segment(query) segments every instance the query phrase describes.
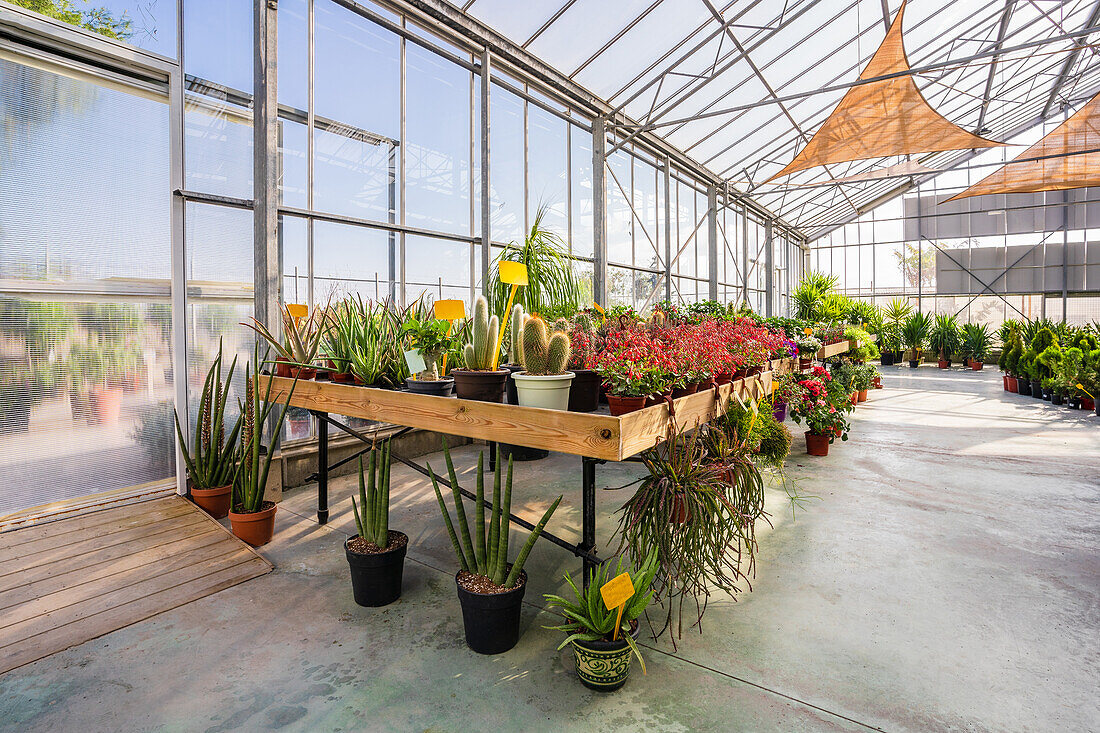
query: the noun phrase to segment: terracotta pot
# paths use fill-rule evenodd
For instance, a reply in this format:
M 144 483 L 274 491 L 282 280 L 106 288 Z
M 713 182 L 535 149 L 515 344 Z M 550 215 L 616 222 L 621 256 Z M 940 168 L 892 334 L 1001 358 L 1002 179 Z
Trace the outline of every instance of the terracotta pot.
M 742 379 L 748 376 L 748 368 L 742 368 L 735 371 L 732 375 L 732 379 Z
M 858 391 L 858 402 L 864 402 L 867 400 L 868 390 L 864 389 Z
M 734 376 L 730 373 L 720 373 L 713 377 L 715 384 L 720 385 L 729 384 L 732 380 Z
M 973 371 L 979 371 L 983 370 L 984 362 L 977 361 L 971 359 L 970 366 Z
M 356 379 L 355 375 L 350 372 L 331 372 L 331 380 L 338 383 L 351 384 L 355 383 Z
M 265 501 L 260 511 L 251 513 L 237 513 L 232 511 L 228 513 L 233 534 L 244 542 L 255 547 L 267 544 L 273 538 L 275 515 L 277 508 L 275 502 Z
M 501 368 L 494 371 L 479 371 L 460 369 L 451 370 L 450 376 L 454 378 L 455 393 L 459 398 L 489 402 L 502 403 L 504 399 L 507 383 L 512 372 L 508 369 Z
M 1017 381 L 1015 377 L 1011 376 L 1006 376 L 1006 380 L 1007 390 L 1010 392 L 1017 392 Z
M 291 377 L 302 380 L 313 380 L 317 375 L 317 369 L 309 367 L 290 366 L 289 368 Z
M 193 502 L 207 513 L 216 519 L 223 519 L 229 514 L 232 492 L 232 484 L 220 487 L 203 489 L 191 488 L 191 497 Z
M 829 449 L 829 436 L 825 435 L 819 435 L 806 431 L 805 436 L 807 450 L 807 454 L 815 456 L 827 456 Z
M 646 396 L 644 406 L 646 407 L 650 407 L 665 403 L 665 397 L 672 397 L 672 391 L 670 390 L 664 393 L 658 394 L 651 394 Z
M 1005 373 L 1002 376 L 1002 381 L 1003 389 L 1004 391 L 1008 391 L 1008 377 Z
M 950 367 L 950 360 L 942 360 L 942 359 L 938 361 L 938 368 L 942 369 L 946 369 Z
M 764 366 L 755 366 L 747 369 L 745 376 L 750 377 L 755 376 L 761 374 L 764 370 Z
M 859 400 L 858 399 L 858 394 L 857 392 L 853 392 L 850 396 L 850 401 L 852 405 L 857 405 Z
M 1093 398 L 1085 396 L 1080 397 L 1081 403 L 1081 409 L 1088 411 L 1091 411 L 1095 409 L 1095 402 Z
M 621 396 L 609 394 L 607 395 L 610 411 L 612 416 L 619 416 L 642 409 L 645 405 L 646 396 Z
M 812 365 L 812 358 L 798 358 L 798 367 L 800 371 L 804 371 L 810 369 Z
M 291 375 L 291 367 L 289 363 L 282 361 L 275 361 L 275 376 L 280 377 L 289 378 Z
M 95 424 L 106 425 L 115 425 L 119 421 L 123 391 L 121 388 L 98 388 L 92 390 L 90 394 L 91 419 Z
M 699 382 L 697 391 L 703 391 L 713 389 L 717 384 L 713 376 Z
M 685 387 L 672 390 L 672 398 L 676 399 L 696 393 L 700 383 L 688 383 Z

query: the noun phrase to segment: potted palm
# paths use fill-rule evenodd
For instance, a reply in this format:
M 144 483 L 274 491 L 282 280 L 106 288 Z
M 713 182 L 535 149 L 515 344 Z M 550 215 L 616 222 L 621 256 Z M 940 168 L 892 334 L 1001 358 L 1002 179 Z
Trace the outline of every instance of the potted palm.
M 984 324 L 967 323 L 962 328 L 962 354 L 968 361 L 972 370 L 979 371 L 983 369 L 984 363 L 990 352 L 990 336 L 988 327 Z
M 957 319 L 954 315 L 937 314 L 928 335 L 928 347 L 938 356 L 938 368 L 945 369 L 950 367 L 952 357 L 959 351 L 960 343 L 960 334 Z
M 444 441 L 444 452 L 458 527 L 457 533 L 435 476 L 429 467 L 429 473 L 443 519 L 460 567 L 456 577 L 456 586 L 462 611 L 466 642 L 470 649 L 480 654 L 498 654 L 510 650 L 518 641 L 521 604 L 528 579 L 523 567 L 535 542 L 561 501 L 561 495 L 556 499 L 533 528 L 515 560 L 508 563 L 513 462 L 509 458 L 502 492 L 503 462 L 499 447 L 495 464 L 492 502 L 488 526 L 485 518 L 484 453 L 479 453 L 478 462 L 473 536 L 463 504 L 463 499 L 448 447 Z
M 556 594 L 545 594 L 549 609 L 555 610 L 565 618 L 563 624 L 546 628 L 565 632 L 568 636 L 558 647 L 559 651 L 568 645 L 572 645 L 577 676 L 586 687 L 605 693 L 622 688 L 629 676 L 632 658 L 636 656 L 645 674 L 645 663 L 635 639 L 639 630 L 639 618 L 655 595 L 652 586 L 659 566 L 655 549 L 640 567 L 627 569 L 621 556 L 613 573 L 610 563 L 601 564 L 592 573 L 582 592 L 569 574 L 565 578 L 576 600 L 568 600 Z M 604 605 L 600 590 L 605 584 L 624 573 L 629 573 L 634 593 L 623 603 L 621 614 L 617 608 L 609 609 Z
M 283 337 L 282 341 L 262 323 L 253 317 L 247 322 L 241 324 L 253 330 L 266 341 L 270 349 L 275 352 L 275 376 L 313 379 L 317 373 L 315 364 L 325 332 L 327 306 L 323 309 L 315 309 L 306 316 L 297 317 L 293 314 L 289 304 L 284 304 L 282 312 Z
M 881 333 L 880 347 L 882 354 L 891 364 L 900 362 L 902 358 L 902 345 L 901 332 L 905 321 L 912 313 L 912 306 L 908 301 L 902 298 L 893 298 L 882 311 L 883 329 Z
M 390 467 L 390 442 L 385 440 L 380 447 L 371 447 L 366 481 L 364 475 L 363 459 L 359 457 L 359 503 L 352 498 L 353 511 L 358 534 L 345 540 L 345 554 L 350 567 L 354 599 L 359 606 L 372 607 L 386 606 L 400 598 L 404 563 L 408 542 L 407 534 L 389 529 Z
M 455 381 L 453 377 L 439 375 L 439 361 L 450 345 L 451 339 L 447 332 L 447 322 L 432 318 L 419 319 L 413 317 L 403 325 L 403 333 L 409 337 L 412 347 L 420 356 L 423 361 L 424 368 L 416 374 L 406 378 L 406 385 L 411 392 L 441 396 L 450 396 Z
M 500 323 L 497 315 L 489 315 L 488 300 L 480 295 L 475 301 L 469 341 L 463 350 L 465 369 L 452 369 L 451 374 L 454 379 L 456 393 L 459 398 L 491 402 L 503 402 L 508 377 L 510 373 L 509 369 L 498 368 L 497 357 Z
M 232 502 L 229 518 L 233 534 L 252 546 L 265 545 L 273 536 L 276 503 L 264 499 L 274 449 L 261 445 L 264 427 L 270 425 L 272 437 L 280 434 L 297 381 L 292 383 L 277 418 L 273 417 L 275 403 L 271 400 L 273 380 L 267 380 L 265 389 L 260 387 L 261 375 L 260 365 L 267 360 L 267 353 L 261 360 L 258 344 L 255 348 L 253 364 L 246 363 L 245 398 L 243 402 L 238 400 L 242 419 L 239 464 L 233 485 Z
M 233 423 L 227 438 L 225 427 L 226 414 L 225 410 L 236 361 L 235 356 L 223 380 L 222 375 L 222 346 L 219 341 L 219 350 L 206 376 L 200 397 L 198 414 L 190 442 L 186 439 L 178 414 L 174 412 L 176 432 L 187 469 L 191 497 L 195 504 L 217 519 L 225 518 L 230 511 L 233 485 L 238 471 L 237 441 L 242 421 L 240 414 Z
M 921 360 L 921 350 L 929 335 L 931 320 L 927 314 L 917 312 L 909 315 L 902 324 L 901 333 L 901 342 L 908 353 L 908 364 L 910 368 L 918 368 Z
M 538 316 L 530 316 L 524 324 L 522 353 L 524 370 L 511 375 L 517 386 L 517 396 L 520 405 L 558 410 L 568 410 L 570 386 L 576 375 L 566 370 L 571 351 L 569 336 L 562 331 L 555 331 L 551 334 L 546 322 Z

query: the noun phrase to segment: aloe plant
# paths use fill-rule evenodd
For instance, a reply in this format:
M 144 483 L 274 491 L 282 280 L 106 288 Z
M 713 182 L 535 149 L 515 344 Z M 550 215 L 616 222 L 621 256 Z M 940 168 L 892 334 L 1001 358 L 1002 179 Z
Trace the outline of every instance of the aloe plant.
M 316 308 L 305 317 L 297 318 L 292 314 L 289 305 L 284 304 L 282 311 L 283 341 L 282 341 L 262 323 L 252 316 L 249 322 L 242 323 L 262 337 L 275 352 L 277 360 L 299 367 L 312 367 L 318 355 L 325 330 L 324 326 L 328 305 L 321 309 Z
M 242 422 L 239 467 L 233 486 L 233 508 L 237 513 L 253 513 L 261 510 L 274 450 L 262 445 L 262 435 L 265 425 L 271 425 L 271 435 L 279 435 L 298 379 L 292 382 L 289 392 L 281 399 L 284 403 L 274 422 L 269 422 L 275 409 L 272 400 L 272 380 L 266 378 L 266 388 L 260 388 L 260 382 L 265 379 L 260 366 L 269 359 L 267 353 L 261 358 L 258 344 L 254 348 L 254 361 L 245 365 L 246 381 L 244 402 L 239 401 Z
M 175 423 L 178 440 L 183 450 L 184 459 L 194 488 L 203 489 L 222 487 L 234 483 L 238 465 L 236 453 L 237 441 L 243 419 L 238 415 L 230 430 L 227 438 L 225 428 L 225 410 L 229 390 L 236 364 L 235 356 L 223 380 L 222 375 L 223 351 L 219 340 L 219 348 L 205 379 L 199 402 L 199 412 L 191 441 L 187 441 L 178 416 L 175 412 Z
M 428 470 L 446 528 L 462 570 L 489 578 L 496 585 L 509 589 L 514 587 L 535 542 L 561 501 L 561 495 L 550 506 L 530 533 L 517 558 L 508 571 L 508 561 L 513 468 L 513 458 L 508 456 L 507 473 L 502 492 L 502 454 L 498 444 L 495 466 L 492 502 L 488 528 L 485 521 L 484 454 L 480 452 L 478 459 L 474 534 L 471 533 L 460 489 L 448 446 L 444 440 L 444 452 L 458 527 L 456 531 L 436 478 L 429 465 Z
M 368 478 L 364 480 L 364 469 L 362 456 L 359 457 L 359 504 L 352 498 L 353 510 L 359 537 L 378 548 L 386 548 L 389 543 L 389 508 L 390 486 L 390 444 L 388 440 L 382 443 L 381 448 L 372 448 L 370 452 Z

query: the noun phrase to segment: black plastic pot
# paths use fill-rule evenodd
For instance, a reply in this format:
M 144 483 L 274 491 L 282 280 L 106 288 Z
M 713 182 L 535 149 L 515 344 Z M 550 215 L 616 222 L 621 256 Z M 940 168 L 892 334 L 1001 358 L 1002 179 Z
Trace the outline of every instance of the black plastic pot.
M 1094 398 L 1094 411 L 1097 416 L 1100 417 L 1100 400 L 1095 400 Z
M 406 379 L 406 384 L 410 392 L 430 395 L 447 397 L 451 395 L 454 384 L 454 379 L 450 377 L 446 377 L 439 380 L 417 380 L 410 377 Z
M 1041 391 L 1042 393 L 1042 399 L 1046 401 L 1051 401 L 1052 397 L 1052 389 L 1044 387 Z
M 911 359 L 908 362 L 909 368 L 918 368 L 920 364 L 920 361 Z
M 511 379 L 510 375 L 516 372 L 525 370 L 521 365 L 515 364 L 503 364 L 500 368 L 509 371 L 509 376 L 506 382 L 506 400 L 508 404 L 518 405 L 518 397 L 516 384 L 515 380 Z
M 883 351 L 880 356 L 880 364 L 883 366 L 890 366 L 895 363 L 893 354 L 889 352 Z
M 1059 406 L 1064 404 L 1064 395 L 1057 392 L 1053 392 L 1051 396 L 1051 404 Z
M 391 545 L 398 537 L 405 540 L 389 551 L 375 554 L 354 553 L 347 547 L 353 537 L 345 541 L 345 554 L 350 567 L 353 593 L 355 601 L 359 606 L 370 607 L 385 606 L 397 600 L 401 594 L 403 566 L 408 544 L 408 537 L 403 533 L 391 530 L 389 534 Z
M 455 392 L 458 398 L 489 402 L 502 403 L 504 399 L 506 386 L 511 373 L 508 369 L 501 368 L 494 371 L 480 371 L 456 369 L 449 372 L 455 381 Z
M 1031 392 L 1031 384 L 1029 380 L 1021 378 L 1017 378 L 1017 394 L 1024 396 L 1030 396 Z
M 497 594 L 478 594 L 465 590 L 458 582 L 458 574 L 456 574 L 456 584 L 463 617 L 466 641 L 470 649 L 478 653 L 487 655 L 503 653 L 514 647 L 518 641 L 522 601 L 526 587 L 527 578 L 526 571 L 522 571 L 516 588 Z
M 1069 396 L 1067 403 L 1069 408 L 1076 410 L 1081 408 L 1081 401 L 1080 397 L 1076 396 Z
M 1043 399 L 1043 391 L 1042 387 L 1041 380 L 1031 380 L 1031 394 L 1034 398 L 1039 399 Z
M 583 369 L 569 370 L 576 375 L 571 384 L 568 410 L 574 412 L 592 412 L 597 410 L 599 406 L 599 401 L 601 381 L 599 374 L 595 370 Z

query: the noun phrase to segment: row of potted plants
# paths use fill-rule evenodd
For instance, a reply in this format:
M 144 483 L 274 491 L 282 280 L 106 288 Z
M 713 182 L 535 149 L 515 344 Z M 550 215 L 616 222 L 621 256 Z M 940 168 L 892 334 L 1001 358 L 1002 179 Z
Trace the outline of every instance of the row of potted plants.
M 1003 390 L 1046 400 L 1055 405 L 1066 405 L 1072 409 L 1098 410 L 1094 396 L 1100 388 L 1100 341 L 1092 328 L 1073 328 L 1040 321 L 1026 323 L 1007 320 L 1001 331 L 1004 347 L 998 364 L 1003 372 Z

